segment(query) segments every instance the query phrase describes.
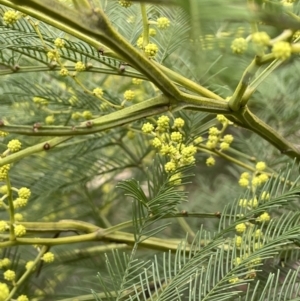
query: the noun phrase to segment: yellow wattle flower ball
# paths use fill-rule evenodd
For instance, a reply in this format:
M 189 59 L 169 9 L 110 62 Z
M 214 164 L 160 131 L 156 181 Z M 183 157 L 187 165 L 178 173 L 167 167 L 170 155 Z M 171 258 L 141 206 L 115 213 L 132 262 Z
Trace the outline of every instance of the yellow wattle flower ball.
M 176 165 L 175 163 L 170 161 L 171 162 L 167 162 L 164 167 L 165 167 L 165 171 L 167 172 L 171 172 L 175 170 L 176 169 Z
M 82 113 L 82 117 L 86 119 L 87 120 L 94 118 L 93 117 L 92 113 L 89 111 L 85 111 Z
M 10 164 L 5 164 L 7 165 L 2 165 L 4 166 L 0 167 L 0 180 L 5 180 L 7 178 L 8 172 L 10 169 Z
M 207 157 L 206 164 L 208 166 L 214 166 L 215 164 L 215 160 L 211 155 L 208 159 Z
M 154 28 L 150 28 L 149 31 L 149 35 L 153 37 L 157 34 L 156 30 Z
M 248 42 L 243 38 L 237 38 L 232 41 L 231 48 L 233 52 L 233 53 L 240 54 L 244 53 L 247 49 L 248 45 Z
M 24 236 L 26 233 L 26 228 L 22 225 L 16 225 L 14 231 L 15 229 L 15 235 L 18 237 Z
M 31 190 L 25 187 L 21 187 L 18 191 L 18 195 L 20 198 L 27 199 L 31 196 Z
M 132 4 L 132 1 L 124 0 L 119 0 L 118 2 L 121 6 L 125 8 L 129 8 Z
M 4 279 L 8 281 L 14 281 L 16 277 L 16 275 L 14 271 L 12 270 L 8 270 L 6 271 L 5 271 L 3 275 L 4 275 Z
M 15 11 L 9 10 L 10 11 L 6 11 L 3 15 L 3 19 L 4 23 L 9 24 L 13 25 L 12 24 L 16 23 L 19 18 L 19 13 Z
M 269 44 L 270 40 L 270 36 L 265 32 L 257 32 L 252 34 L 252 41 L 256 44 L 261 46 L 265 46 Z
M 28 297 L 25 295 L 20 295 L 17 300 L 18 301 L 29 301 Z
M 55 257 L 53 253 L 51 252 L 47 252 L 43 255 L 42 260 L 46 262 L 46 263 L 50 263 L 54 261 Z
M 154 126 L 150 123 L 148 122 L 144 124 L 143 123 L 142 130 L 144 133 L 150 133 L 154 130 Z
M 0 301 L 4 301 L 8 299 L 7 298 L 9 295 L 9 289 L 7 285 L 8 284 L 2 283 L 0 283 Z
M 54 45 L 58 48 L 63 48 L 65 43 L 64 40 L 63 40 L 60 38 L 56 38 L 54 42 Z
M 7 148 L 12 152 L 16 152 L 20 150 L 22 146 L 21 142 L 17 139 L 14 139 L 8 142 L 10 143 L 7 144 Z
M 243 233 L 246 229 L 247 228 L 245 223 L 241 223 L 237 225 L 236 226 L 235 228 L 238 233 Z
M 86 68 L 85 64 L 82 62 L 80 61 L 75 64 L 75 69 L 77 72 L 81 72 L 85 70 Z
M 34 266 L 34 261 L 28 261 L 25 266 L 26 270 L 30 269 Z M 34 270 L 36 268 L 31 269 Z
M 270 216 L 267 212 L 265 212 L 262 214 L 257 218 L 256 217 L 256 221 L 261 222 L 266 222 L 270 221 L 271 217 Z
M 261 161 L 257 163 L 256 166 L 256 170 L 258 171 L 262 171 L 266 169 L 266 163 L 262 161 Z
M 5 232 L 8 228 L 8 224 L 4 221 L 0 221 L 0 232 Z
M 157 45 L 153 43 L 149 43 L 149 44 L 145 46 L 145 51 L 146 55 L 150 56 L 148 57 L 153 57 L 157 54 L 158 50 L 158 46 Z
M 169 27 L 170 25 L 170 20 L 168 18 L 164 17 L 161 17 L 157 19 L 157 24 L 158 28 L 163 29 L 165 29 Z
M 131 101 L 133 100 L 135 96 L 135 92 L 131 90 L 126 90 L 123 95 L 123 96 L 126 101 Z
M 10 266 L 11 264 L 11 260 L 9 258 L 5 258 L 1 260 L 1 263 L 2 267 L 6 267 L 6 268 Z
M 291 55 L 292 51 L 292 47 L 291 47 L 290 43 L 284 41 L 281 41 L 277 42 L 273 45 L 272 52 L 274 55 L 276 59 L 284 60 L 288 59 Z
M 93 94 L 98 97 L 102 97 L 104 93 L 103 91 L 104 90 L 100 88 L 96 88 L 93 90 Z
M 49 125 L 52 125 L 54 123 L 55 119 L 53 115 L 49 115 L 51 116 L 47 116 L 45 119 L 45 123 Z
M 64 68 L 62 68 L 59 73 L 61 76 L 65 77 L 69 75 L 69 73 L 68 69 Z

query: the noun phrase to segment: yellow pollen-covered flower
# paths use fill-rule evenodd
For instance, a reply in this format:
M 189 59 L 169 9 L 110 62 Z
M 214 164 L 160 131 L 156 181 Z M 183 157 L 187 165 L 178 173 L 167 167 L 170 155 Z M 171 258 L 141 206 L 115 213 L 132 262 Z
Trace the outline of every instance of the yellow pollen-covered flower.
M 211 127 L 209 130 L 209 135 L 214 136 L 219 134 L 221 132 L 215 127 Z
M 16 152 L 20 150 L 22 146 L 21 142 L 17 139 L 14 139 L 8 142 L 10 143 L 7 144 L 7 148 L 12 152 Z
M 249 180 L 244 178 L 240 178 L 239 183 L 240 186 L 243 187 L 247 187 L 249 184 Z
M 15 228 L 15 235 L 18 237 L 24 236 L 26 233 L 26 228 L 22 225 L 16 225 Z
M 59 73 L 61 76 L 65 77 L 69 75 L 69 73 L 68 69 L 64 68 L 62 68 Z
M 75 64 L 75 69 L 77 72 L 81 72 L 85 70 L 86 68 L 85 64 L 82 62 L 80 61 Z
M 256 221 L 261 222 L 266 222 L 270 221 L 271 217 L 270 216 L 267 212 L 265 212 L 262 214 L 257 218 L 256 217 Z
M 5 232 L 8 228 L 8 224 L 4 221 L 0 221 L 0 232 Z
M 42 260 L 46 262 L 46 263 L 50 263 L 54 261 L 55 257 L 53 253 L 51 252 L 47 252 L 43 255 Z
M 237 236 L 236 234 L 235 239 L 235 243 L 236 247 L 240 247 L 242 243 L 242 237 L 241 236 Z
M 236 224 L 235 228 L 238 233 L 243 233 L 246 229 L 246 224 L 245 223 L 241 223 L 237 225 Z
M 182 118 L 176 118 L 174 121 L 174 127 L 178 128 L 182 128 L 184 126 L 185 122 Z
M 265 46 L 269 44 L 270 40 L 270 36 L 265 32 L 256 32 L 252 34 L 252 41 L 256 44 L 261 46 Z
M 94 118 L 93 117 L 92 112 L 91 112 L 87 110 L 88 111 L 85 111 L 81 114 L 83 115 L 81 116 L 87 120 Z
M 119 0 L 118 2 L 121 6 L 125 8 L 129 8 L 132 4 L 132 1 L 124 0 Z
M 257 163 L 256 166 L 256 170 L 258 171 L 262 171 L 266 169 L 266 163 L 262 161 L 261 161 Z
M 220 145 L 220 149 L 223 150 L 228 150 L 230 147 L 229 143 L 225 142 L 222 142 Z
M 244 53 L 247 49 L 248 45 L 248 42 L 243 38 L 237 38 L 232 41 L 231 48 L 233 52 L 233 53 L 240 54 Z
M 151 133 L 154 129 L 154 128 L 153 124 L 152 124 L 148 122 L 144 124 L 143 123 L 142 130 L 144 133 Z
M 208 159 L 207 157 L 206 164 L 208 166 L 214 166 L 215 164 L 215 160 L 211 155 Z
M 174 162 L 170 161 L 171 162 L 167 162 L 164 167 L 165 167 L 165 171 L 167 172 L 171 172 L 175 170 L 176 168 L 176 164 Z
M 156 137 L 155 137 L 152 142 L 152 145 L 156 148 L 160 148 L 162 145 L 162 143 L 160 139 Z
M 165 29 L 169 27 L 170 25 L 170 20 L 168 18 L 164 17 L 161 17 L 157 19 L 157 24 L 158 28 L 163 29 Z
M 257 208 L 258 204 L 258 201 L 256 197 L 254 198 L 249 200 L 248 205 L 249 207 L 253 208 Z
M 273 45 L 272 52 L 277 59 L 284 60 L 288 59 L 291 55 L 292 51 L 292 47 L 291 47 L 290 43 L 283 41 L 278 41 Z
M 6 11 L 3 15 L 3 19 L 4 23 L 9 24 L 13 25 L 12 24 L 16 23 L 19 18 L 19 13 L 15 11 L 9 10 L 10 11 Z
M 133 100 L 135 96 L 135 92 L 131 90 L 127 90 L 125 91 L 123 96 L 126 101 L 131 101 Z
M 102 89 L 100 88 L 96 88 L 93 90 L 93 94 L 98 97 L 102 97 L 104 93 Z
M 228 134 L 229 135 L 225 135 L 223 138 L 223 141 L 229 144 L 231 144 L 233 142 L 234 138 L 232 135 Z
M 14 271 L 12 270 L 8 270 L 6 271 L 5 271 L 3 275 L 4 275 L 4 279 L 8 281 L 14 281 L 16 277 L 16 275 Z
M 54 42 L 54 45 L 58 48 L 63 48 L 65 43 L 64 40 L 63 40 L 60 38 L 56 38 Z
M 7 165 L 2 165 L 4 166 L 0 167 L 0 180 L 5 180 L 7 178 L 8 172 L 10 168 L 10 164 L 5 164 Z
M 17 301 L 29 301 L 28 297 L 25 295 L 20 295 L 17 299 Z
M 7 285 L 8 284 L 2 283 L 0 281 L 0 301 L 4 301 L 7 300 L 7 299 L 9 295 L 9 289 Z
M 49 125 L 53 124 L 55 120 L 54 116 L 52 115 L 48 116 L 45 118 L 45 123 Z
M 261 195 L 260 199 L 264 201 L 269 200 L 270 196 L 270 195 L 267 191 L 263 191 Z
M 157 45 L 153 43 L 149 43 L 149 44 L 145 46 L 145 52 L 149 57 L 153 57 L 157 54 L 158 50 L 158 46 Z
M 182 134 L 179 132 L 172 132 L 171 135 L 171 140 L 174 142 L 181 142 L 183 137 L 182 138 Z

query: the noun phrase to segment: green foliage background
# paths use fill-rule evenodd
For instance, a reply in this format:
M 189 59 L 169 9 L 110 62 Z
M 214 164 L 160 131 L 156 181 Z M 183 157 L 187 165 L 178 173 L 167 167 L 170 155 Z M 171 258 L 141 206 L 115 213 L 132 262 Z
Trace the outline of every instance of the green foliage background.
M 11 243 L 7 233 L 1 233 L 1 258 L 10 258 L 18 280 L 24 275 L 26 262 L 37 257 L 36 238 L 49 238 L 50 251 L 55 254 L 55 261 L 49 264 L 38 262 L 35 271 L 27 275 L 8 300 L 16 300 L 19 295 L 27 295 L 30 300 L 292 300 L 300 300 L 298 271 L 299 215 L 298 161 L 300 157 L 299 141 L 299 54 L 295 53 L 286 61 L 275 60 L 269 47 L 265 56 L 267 63 L 247 69 L 257 52 L 250 42 L 246 52 L 240 55 L 232 53 L 231 44 L 234 39 L 251 35 L 254 25 L 274 38 L 291 29 L 287 41 L 299 28 L 299 4 L 296 0 L 291 10 L 283 7 L 279 1 L 150 1 L 146 4 L 137 0 L 127 9 L 114 0 L 72 1 L 16 1 L 0 0 L 0 16 L 12 8 L 28 15 L 39 31 L 24 17 L 11 26 L 0 20 L 0 119 L 4 122 L 0 129 L 10 134 L 0 140 L 0 152 L 4 154 L 11 139 L 19 139 L 23 144 L 20 152 L 0 158 L 0 166 L 13 162 L 9 177 L 13 187 L 30 187 L 32 194 L 27 206 L 17 211 L 24 216 L 27 243 L 20 238 Z M 225 156 L 214 151 L 201 148 L 197 153 L 195 165 L 181 168 L 184 175 L 182 186 L 170 181 L 170 175 L 164 171 L 165 157 L 156 153 L 150 142 L 151 137 L 140 131 L 144 122 L 154 122 L 161 113 L 185 119 L 184 132 L 189 143 L 201 135 L 206 140 L 210 127 L 222 125 L 216 119 L 216 113 L 221 113 L 236 124 L 228 127 L 225 133 L 234 135 L 234 141 Z M 140 8 L 146 8 L 148 21 L 153 22 L 161 16 L 169 18 L 171 25 L 166 30 L 157 29 L 157 35 L 149 39 L 160 48 L 154 59 L 136 57 L 118 37 L 117 32 L 138 52 L 145 55 L 136 45 L 145 25 Z M 251 189 L 246 190 L 238 185 L 241 173 L 255 168 L 258 161 L 266 162 L 271 180 L 254 192 L 259 200 L 259 206 L 251 211 L 239 206 L 239 198 L 253 198 Z M 72 75 L 79 60 L 88 66 L 87 70 L 76 75 L 86 91 L 71 77 L 59 76 L 60 66 L 46 57 L 58 36 L 65 40 L 65 47 L 60 50 L 60 59 Z M 253 223 L 254 230 L 261 229 L 265 234 L 262 249 L 250 251 L 253 241 L 250 235 L 243 235 L 243 247 L 239 249 L 234 245 L 235 226 L 241 222 Z M 246 68 L 251 75 L 246 85 L 254 90 L 246 105 L 233 110 L 224 98 L 234 96 Z M 105 98 L 114 105 L 120 105 L 125 91 L 132 88 L 136 94 L 135 100 L 119 110 L 105 105 L 90 92 L 97 87 L 103 88 Z M 94 125 L 89 129 L 84 118 L 73 120 L 72 113 L 91 112 Z M 102 13 L 106 16 L 117 35 L 109 36 L 101 27 Z M 273 220 L 262 225 L 254 220 L 266 210 Z M 248 277 L 250 261 L 259 257 L 264 261 L 251 265 L 255 278 Z M 261 191 L 270 191 L 270 201 L 264 203 L 261 199 Z M 212 153 L 217 163 L 212 167 L 206 166 L 206 160 Z M 239 251 L 244 258 L 242 264 L 234 266 Z M 8 212 L 1 208 L 0 219 L 8 221 Z M 146 100 L 158 98 L 158 104 L 147 106 Z M 47 125 L 45 121 L 48 116 L 54 116 L 54 125 Z M 143 79 L 142 85 L 134 85 L 131 78 Z M 89 239 L 84 232 L 96 233 L 96 229 L 100 234 Z M 181 93 L 172 95 L 173 84 Z M 148 74 L 142 71 L 140 65 L 150 68 Z M 229 281 L 236 276 L 241 280 L 235 283 Z M 8 283 L 0 272 L 0 282 Z M 98 15 L 93 13 L 98 7 L 102 12 Z M 45 143 L 49 143 L 50 150 L 45 151 Z M 37 103 L 37 97 L 48 104 Z M 57 244 L 58 236 L 65 239 Z M 65 229 L 59 228 L 65 222 Z

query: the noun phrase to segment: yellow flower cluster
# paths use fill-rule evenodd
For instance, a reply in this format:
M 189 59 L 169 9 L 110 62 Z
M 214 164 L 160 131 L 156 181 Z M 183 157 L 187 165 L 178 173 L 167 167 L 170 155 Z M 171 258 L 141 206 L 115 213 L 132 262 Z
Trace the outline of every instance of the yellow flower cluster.
M 0 232 L 5 232 L 8 228 L 8 224 L 4 221 L 0 221 Z
M 126 101 L 131 101 L 133 100 L 135 96 L 135 92 L 131 90 L 126 90 L 123 95 L 123 96 Z
M 43 255 L 42 260 L 46 262 L 46 263 L 50 263 L 54 261 L 55 257 L 53 253 L 51 252 L 47 252 Z
M 133 77 L 132 82 L 134 85 L 139 85 L 144 81 L 142 79 L 134 78 Z
M 27 187 L 23 187 L 18 190 L 18 198 L 16 198 L 13 202 L 14 208 L 17 209 L 23 207 L 25 207 L 27 205 L 29 197 L 31 196 L 31 192 L 30 189 L 26 188 Z
M 146 55 L 150 56 L 148 57 L 153 57 L 157 54 L 158 50 L 158 46 L 157 45 L 153 43 L 149 43 L 149 44 L 145 46 L 145 51 Z
M 193 144 L 186 145 L 184 142 L 185 138 L 185 134 L 183 130 L 184 124 L 184 120 L 181 118 L 175 118 L 172 127 L 170 125 L 170 118 L 165 115 L 159 117 L 157 121 L 155 126 L 151 123 L 148 122 L 142 125 L 142 131 L 147 134 L 150 134 L 154 137 L 152 141 L 152 145 L 161 155 L 166 156 L 169 160 L 164 167 L 166 172 L 173 172 L 180 167 L 190 165 L 195 162 L 195 156 L 197 149 Z M 179 180 L 177 175 L 177 179 L 174 176 L 172 180 Z
M 54 42 L 54 45 L 58 48 L 63 48 L 65 43 L 64 40 L 63 40 L 60 38 L 56 38 Z
M 154 28 L 150 28 L 149 31 L 149 35 L 153 37 L 157 34 L 156 30 Z
M 4 279 L 8 281 L 14 281 L 16 276 L 15 272 L 12 270 L 8 270 L 4 272 Z
M 254 172 L 253 172 L 252 176 L 247 172 L 242 173 L 239 180 L 239 185 L 243 187 L 248 187 L 250 184 L 250 180 L 252 188 L 255 188 L 263 184 L 268 181 L 269 177 L 266 173 L 262 172 L 267 168 L 266 163 L 261 161 L 262 162 L 258 162 L 255 167 L 256 171 Z
M 96 88 L 93 90 L 93 94 L 98 97 L 102 97 L 104 93 L 103 91 L 104 90 L 100 88 Z
M 248 42 L 243 38 L 238 38 L 234 39 L 231 45 L 231 50 L 232 48 L 233 53 L 240 54 L 244 53 L 247 49 L 248 45 Z
M 85 70 L 86 68 L 85 64 L 82 62 L 80 61 L 75 64 L 75 69 L 77 72 L 81 72 Z
M 7 165 L 3 165 L 1 168 L 0 166 L 0 181 L 2 181 L 6 179 L 8 174 L 8 172 L 10 168 L 10 164 L 6 164 Z
M 225 135 L 222 139 L 221 136 L 220 136 L 222 132 L 215 127 L 211 127 L 209 130 L 209 134 L 208 139 L 206 143 L 206 147 L 210 149 L 215 149 L 220 141 L 219 147 L 221 151 L 224 151 L 229 149 L 230 145 L 233 141 L 234 139 L 232 135 Z
M 15 229 L 15 235 L 18 237 L 24 236 L 26 233 L 26 228 L 22 225 L 16 225 L 14 231 Z
M 260 46 L 267 46 L 269 44 L 270 40 L 270 36 L 265 32 L 256 32 L 252 34 L 252 41 L 256 44 Z
M 68 69 L 67 69 L 63 67 L 63 69 L 62 67 L 59 73 L 61 76 L 65 77 L 69 75 L 69 73 Z
M 165 29 L 169 27 L 170 25 L 170 20 L 168 18 L 164 17 L 161 17 L 157 19 L 157 24 L 158 28 L 163 29 Z
M 7 132 L 0 131 L 0 137 L 5 137 L 9 134 Z
M 273 45 L 272 52 L 274 55 L 276 59 L 284 60 L 288 59 L 291 55 L 292 51 L 292 47 L 291 47 L 290 43 L 283 41 L 278 41 Z
M 28 297 L 25 295 L 20 295 L 17 300 L 18 301 L 29 301 Z
M 7 300 L 7 299 L 9 295 L 9 289 L 7 285 L 7 284 L 4 283 L 0 283 L 0 301 L 4 301 Z
M 10 152 L 16 152 L 20 150 L 22 146 L 21 142 L 17 139 L 14 139 L 8 142 L 10 143 L 7 144 L 7 148 L 8 148 Z
M 45 118 L 45 123 L 48 125 L 52 125 L 53 124 L 55 120 L 54 115 L 50 115 Z
M 13 25 L 12 24 L 16 23 L 19 18 L 19 13 L 15 11 L 9 10 L 4 13 L 3 18 L 4 23 Z
M 121 6 L 125 8 L 129 8 L 132 4 L 132 1 L 124 0 L 120 0 L 118 1 Z
M 59 59 L 60 55 L 58 51 L 56 50 L 58 49 L 53 49 L 47 52 L 47 57 L 48 57 L 50 61 L 57 61 Z
M 87 110 L 82 113 L 82 117 L 86 119 L 87 120 L 94 118 L 93 117 L 92 113 L 89 111 Z

